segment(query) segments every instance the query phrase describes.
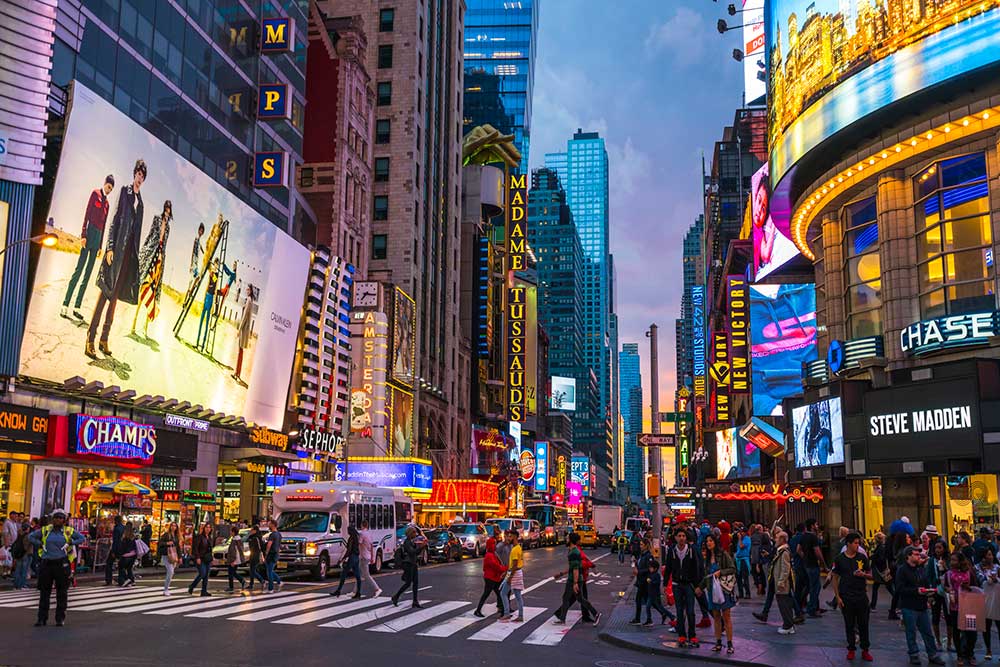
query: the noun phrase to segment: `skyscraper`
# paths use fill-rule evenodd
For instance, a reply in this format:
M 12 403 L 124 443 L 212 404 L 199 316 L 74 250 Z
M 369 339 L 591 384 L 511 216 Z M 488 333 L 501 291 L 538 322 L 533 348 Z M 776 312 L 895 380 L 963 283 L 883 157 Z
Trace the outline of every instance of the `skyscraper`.
M 624 343 L 619 354 L 619 375 L 621 415 L 624 425 L 624 432 L 622 445 L 624 465 L 624 483 L 633 502 L 640 500 L 644 497 L 643 483 L 645 470 L 644 461 L 644 451 L 636 444 L 636 437 L 642 430 L 642 391 L 640 369 L 640 358 L 637 343 Z
M 696 220 L 688 229 L 683 242 L 682 268 L 683 272 L 683 286 L 680 317 L 675 321 L 675 346 L 676 376 L 678 388 L 684 385 L 685 380 L 693 374 L 693 359 L 691 317 L 691 289 L 694 285 L 704 283 L 704 271 L 702 250 L 704 229 L 704 214 L 699 214 Z
M 538 20 L 538 0 L 466 0 L 464 48 L 465 89 L 464 96 L 464 124 L 467 130 L 486 123 L 492 125 L 505 134 L 515 134 L 515 144 L 521 153 L 521 173 L 527 171 L 530 136 L 531 106 Z
M 597 378 L 597 406 L 594 412 L 578 412 L 574 425 L 575 444 L 578 449 L 592 452 L 594 462 L 607 470 L 611 469 L 612 460 L 606 429 L 610 415 L 611 374 L 610 317 L 612 305 L 610 289 L 609 228 L 609 168 L 604 139 L 597 133 L 578 130 L 568 142 L 566 152 L 546 154 L 545 165 L 559 174 L 580 239 L 584 254 L 583 362 L 586 368 L 592 370 Z M 578 390 L 588 385 L 578 379 Z

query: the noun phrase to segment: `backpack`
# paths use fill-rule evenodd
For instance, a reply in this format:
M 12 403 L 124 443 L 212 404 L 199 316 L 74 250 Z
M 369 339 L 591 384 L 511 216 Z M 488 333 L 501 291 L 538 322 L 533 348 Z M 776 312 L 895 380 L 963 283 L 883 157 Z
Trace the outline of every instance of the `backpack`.
M 28 547 L 26 543 L 27 539 L 27 533 L 14 541 L 11 547 L 11 556 L 15 559 L 22 559 L 27 553 Z

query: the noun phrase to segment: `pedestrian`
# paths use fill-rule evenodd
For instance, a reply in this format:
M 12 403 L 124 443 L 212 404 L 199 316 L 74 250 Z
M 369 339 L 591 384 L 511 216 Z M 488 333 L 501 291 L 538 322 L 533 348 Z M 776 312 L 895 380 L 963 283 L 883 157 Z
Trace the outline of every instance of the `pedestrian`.
M 249 567 L 249 580 L 248 591 L 253 591 L 253 586 L 255 581 L 259 581 L 263 591 L 267 582 L 265 575 L 262 571 L 264 567 L 263 562 L 263 554 L 265 550 L 265 544 L 258 523 L 254 521 L 248 536 L 248 545 L 250 550 Z
M 484 589 L 476 609 L 473 615 L 483 618 L 482 608 L 491 593 L 495 594 L 498 612 L 502 621 L 507 618 L 505 608 L 500 589 L 501 584 L 504 579 L 507 569 L 500 560 L 496 553 L 496 539 L 492 537 L 487 539 L 486 552 L 483 561 L 483 573 Z
M 933 595 L 934 589 L 928 586 L 927 571 L 921 564 L 921 553 L 918 548 L 911 546 L 904 550 L 904 562 L 898 569 L 896 575 L 896 587 L 905 630 L 910 664 L 921 665 L 916 637 L 918 631 L 923 640 L 929 663 L 937 665 L 945 664 L 938 654 L 939 644 L 932 633 L 930 615 L 928 609 L 928 596 Z
M 343 555 L 340 561 L 340 566 L 341 572 L 338 586 L 336 590 L 329 594 L 335 597 L 338 597 L 348 576 L 354 576 L 356 583 L 356 590 L 352 599 L 357 599 L 361 597 L 362 583 L 359 567 L 360 541 L 360 537 L 358 532 L 354 526 L 348 526 L 348 538 Z
M 722 652 L 722 632 L 724 624 L 727 638 L 727 654 L 731 656 L 734 652 L 731 610 L 735 603 L 735 578 L 736 570 L 735 563 L 731 555 L 722 549 L 718 541 L 712 534 L 705 538 L 702 548 L 705 574 L 701 588 L 706 592 L 708 606 L 713 618 L 715 639 L 714 652 Z
M 30 570 L 32 547 L 27 538 L 30 532 L 30 523 L 24 519 L 23 514 L 18 513 L 18 517 L 21 521 L 18 533 L 11 549 L 11 553 L 14 560 L 13 571 L 13 586 L 15 590 L 21 590 L 27 587 L 28 574 Z
M 808 519 L 805 523 L 803 533 L 798 543 L 797 550 L 803 563 L 803 569 L 807 579 L 808 603 L 806 611 L 810 617 L 816 618 L 820 616 L 819 602 L 820 588 L 820 569 L 826 569 L 825 560 L 822 553 L 817 532 L 817 523 L 815 519 Z
M 12 553 L 12 549 L 17 539 L 20 527 L 20 523 L 18 519 L 18 513 L 15 511 L 10 511 L 3 523 L 0 535 L 0 551 L 3 551 L 5 558 L 9 559 L 9 564 L 3 568 L 5 570 L 4 574 L 12 573 L 15 566 Z
M 932 546 L 932 552 L 924 567 L 928 587 L 935 589 L 935 593 L 931 598 L 932 628 L 938 646 L 944 645 L 941 639 L 940 628 L 940 622 L 944 616 L 947 645 L 947 652 L 953 652 L 953 638 L 950 625 L 947 618 L 947 595 L 944 584 L 944 580 L 949 568 L 950 556 L 947 544 L 944 540 L 938 539 Z
M 582 593 L 583 580 L 582 565 L 582 553 L 579 548 L 580 536 L 576 531 L 569 534 L 567 555 L 568 569 L 565 573 L 566 577 L 566 583 L 560 608 L 556 611 L 554 624 L 565 624 L 569 608 L 576 602 L 579 601 L 585 621 L 589 620 L 596 625 L 600 618 L 600 613 L 593 607 Z M 564 573 L 558 573 L 555 578 L 561 577 Z
M 909 546 L 913 546 L 913 536 L 905 531 L 903 532 L 896 532 L 889 540 L 890 547 L 888 557 L 891 570 L 894 572 L 905 563 L 904 552 Z M 899 620 L 898 607 L 898 591 L 894 591 L 891 604 L 888 614 L 888 619 L 893 621 Z
M 955 536 L 956 546 L 956 551 L 961 551 L 965 557 L 969 562 L 971 568 L 976 562 L 976 553 L 972 543 L 971 536 L 966 531 L 961 531 Z
M 652 625 L 651 613 L 653 609 L 657 610 L 661 615 L 661 625 L 666 623 L 667 617 L 673 620 L 674 616 L 664 607 L 661 601 L 661 595 L 662 579 L 659 570 L 661 565 L 654 559 L 650 559 L 648 564 L 649 566 L 649 571 L 647 579 L 647 590 L 645 607 L 646 619 L 643 625 Z
M 57 626 L 64 626 L 68 601 L 68 591 L 70 580 L 71 564 L 75 557 L 73 548 L 83 543 L 85 539 L 79 532 L 66 525 L 67 514 L 62 508 L 52 511 L 50 523 L 29 534 L 28 540 L 40 558 L 38 582 L 39 600 L 36 626 L 45 626 L 48 619 L 52 589 L 54 584 L 56 589 L 56 604 L 55 621 Z
M 744 532 L 740 530 L 737 534 L 735 543 L 736 547 L 735 554 L 735 559 L 737 570 L 737 585 L 739 598 L 748 600 L 751 596 L 750 582 L 751 566 L 750 558 L 751 538 Z
M 237 568 L 245 563 L 243 542 L 238 530 L 232 528 L 226 553 L 225 561 L 227 566 L 228 584 L 227 592 L 232 594 L 235 590 L 234 585 L 234 579 L 239 581 L 242 589 L 247 589 L 247 581 L 242 577 Z
M 170 585 L 176 568 L 180 560 L 180 549 L 181 541 L 178 526 L 175 522 L 171 522 L 159 538 L 157 551 L 165 570 L 165 576 L 163 594 L 167 596 L 171 595 Z
M 977 578 L 969 560 L 962 551 L 957 551 L 951 554 L 948 572 L 944 575 L 944 585 L 947 596 L 949 624 L 954 642 L 958 664 L 975 664 L 974 649 L 977 638 L 975 632 L 961 629 L 958 622 L 959 600 L 962 591 L 970 591 L 972 587 L 978 584 Z
M 895 597 L 893 581 L 893 570 L 890 566 L 888 558 L 888 549 L 886 543 L 886 535 L 879 531 L 875 536 L 876 545 L 871 555 L 872 575 L 873 581 L 870 610 L 874 611 L 877 605 L 879 586 L 884 587 L 890 596 Z
M 144 518 L 139 535 L 141 540 L 148 546 L 152 544 L 152 527 L 149 521 Z M 141 557 L 141 565 L 144 567 L 148 566 L 152 564 L 152 557 L 151 550 L 149 550 Z
M 791 558 L 791 553 L 788 544 L 788 534 L 782 531 L 777 533 L 775 540 L 777 547 L 770 564 L 768 579 L 769 583 L 769 589 L 772 590 L 777 601 L 782 620 L 782 627 L 777 631 L 783 635 L 795 634 L 794 624 L 795 620 L 793 597 L 793 582 Z
M 519 542 L 519 537 L 516 531 L 512 531 L 511 535 L 512 543 L 507 574 L 501 587 L 500 595 L 504 605 L 504 616 L 501 620 L 511 620 L 519 623 L 524 621 L 524 607 L 522 593 L 524 586 L 523 570 L 524 566 L 523 550 Z M 511 591 L 517 603 L 518 613 L 517 617 L 512 619 L 509 597 Z
M 582 582 L 581 587 L 580 597 L 589 603 L 589 595 L 588 586 L 589 574 L 591 570 L 596 569 L 596 566 L 580 548 L 581 566 L 581 578 Z M 581 607 L 583 610 L 582 622 L 592 622 L 596 624 L 596 620 L 591 612 L 592 606 L 584 606 L 581 602 Z
M 366 520 L 361 522 L 361 529 L 359 532 L 359 570 L 363 581 L 358 590 L 358 595 L 362 594 L 363 582 L 365 581 L 369 582 L 374 590 L 372 597 L 377 597 L 383 592 L 372 576 L 370 570 L 370 564 L 375 560 L 373 544 L 368 533 L 370 523 Z
M 277 564 L 279 559 L 282 536 L 278 529 L 277 522 L 273 519 L 268 521 L 269 533 L 266 540 L 263 553 L 267 580 L 268 585 L 267 592 L 270 593 L 281 588 L 282 582 L 276 571 Z
M 674 545 L 667 550 L 664 569 L 664 578 L 671 581 L 676 609 L 678 642 L 680 648 L 692 647 L 697 648 L 699 644 L 695 622 L 694 605 L 698 587 L 703 577 L 702 562 L 693 545 L 689 544 L 689 532 L 683 528 L 678 528 L 674 534 Z
M 642 622 L 642 611 L 646 604 L 646 599 L 648 592 L 648 575 L 649 563 L 652 559 L 649 541 L 644 539 L 640 543 L 640 553 L 632 569 L 634 579 L 635 595 L 635 612 L 630 624 L 639 626 Z
M 975 561 L 977 565 L 983 560 L 984 556 L 987 551 L 992 553 L 994 563 L 996 562 L 997 550 L 997 546 L 992 540 L 992 531 L 987 527 L 982 527 L 979 532 L 979 538 L 974 541 L 971 546 L 973 550 Z
M 116 554 L 116 558 L 118 562 L 118 587 L 129 587 L 135 585 L 134 566 L 137 555 L 136 533 L 132 524 L 128 522 L 125 526 Z
M 761 536 L 759 549 L 757 571 L 754 576 L 758 578 L 758 594 L 765 594 L 768 575 L 776 547 L 772 536 L 763 526 L 758 524 L 758 531 Z
M 627 536 L 626 536 L 623 531 L 617 534 L 616 543 L 619 564 L 624 564 L 629 541 Z
M 992 626 L 996 624 L 1000 634 L 1000 566 L 996 563 L 996 558 L 991 550 L 986 550 L 980 563 L 977 568 L 979 577 L 983 587 L 985 596 L 985 629 L 983 636 L 986 649 L 985 660 L 992 660 L 991 642 Z
M 197 567 L 197 575 L 188 588 L 188 595 L 193 594 L 196 587 L 201 583 L 201 597 L 209 597 L 208 587 L 210 570 L 213 557 L 212 525 L 206 522 L 202 524 L 197 535 L 192 539 L 191 554 Z
M 110 586 L 112 583 L 113 574 L 117 551 L 124 531 L 124 522 L 121 515 L 115 515 L 113 523 L 114 523 L 112 534 L 112 544 L 105 563 L 105 586 Z
M 416 541 L 417 529 L 411 525 L 406 528 L 404 541 L 396 550 L 395 562 L 401 563 L 403 570 L 401 586 L 391 598 L 393 606 L 398 606 L 399 599 L 408 589 L 412 587 L 412 608 L 422 608 L 418 601 L 419 577 L 419 563 L 420 547 Z
M 862 537 L 853 531 L 845 536 L 845 550 L 835 556 L 831 570 L 836 604 L 842 610 L 847 640 L 847 660 L 855 659 L 858 635 L 863 660 L 871 662 L 869 624 L 870 602 L 867 596 L 867 580 L 871 573 L 870 559 L 858 549 Z

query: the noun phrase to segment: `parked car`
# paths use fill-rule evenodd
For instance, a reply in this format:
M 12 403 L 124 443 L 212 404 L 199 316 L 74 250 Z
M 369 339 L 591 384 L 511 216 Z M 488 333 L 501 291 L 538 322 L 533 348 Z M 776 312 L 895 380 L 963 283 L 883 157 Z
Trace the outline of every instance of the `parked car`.
M 542 545 L 544 537 L 541 528 L 540 523 L 536 520 L 517 518 L 495 518 L 487 520 L 487 531 L 491 536 L 495 527 L 499 527 L 504 532 L 515 529 L 518 533 L 520 541 L 524 549 L 529 549 L 536 548 Z
M 594 525 L 592 524 L 577 524 L 573 531 L 580 535 L 580 547 L 592 547 L 596 548 L 598 545 L 598 535 Z
M 463 556 L 463 549 L 461 540 L 452 532 L 447 529 L 432 529 L 425 532 L 428 543 L 428 551 L 430 558 L 441 561 L 450 561 L 448 560 L 460 561 Z
M 480 523 L 454 523 L 447 528 L 462 542 L 463 552 L 478 557 L 485 555 L 488 536 L 485 526 Z
M 420 550 L 419 563 L 422 567 L 430 563 L 429 544 L 428 539 L 424 530 L 415 524 L 404 524 L 396 527 L 396 536 L 397 544 L 402 544 L 406 537 L 406 529 L 411 525 L 416 529 L 417 533 L 415 540 Z M 392 554 L 386 564 L 394 568 L 399 567 L 394 558 L 394 554 Z

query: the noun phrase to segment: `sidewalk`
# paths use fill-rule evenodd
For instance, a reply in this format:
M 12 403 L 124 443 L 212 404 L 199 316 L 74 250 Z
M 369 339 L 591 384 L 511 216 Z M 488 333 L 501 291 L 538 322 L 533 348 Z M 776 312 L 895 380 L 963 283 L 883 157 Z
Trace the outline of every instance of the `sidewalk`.
M 792 665 L 827 666 L 864 665 L 859 650 L 854 663 L 847 662 L 842 616 L 839 611 L 829 611 L 820 619 L 807 618 L 805 623 L 797 626 L 795 635 L 779 635 L 780 617 L 776 603 L 772 608 L 767 625 L 762 624 L 750 615 L 762 607 L 763 597 L 756 596 L 737 605 L 732 611 L 735 652 L 733 656 L 713 652 L 714 628 L 699 629 L 700 649 L 677 648 L 676 637 L 666 625 L 634 626 L 628 624 L 634 613 L 634 587 L 623 601 L 617 605 L 599 634 L 600 639 L 616 646 L 659 655 L 702 660 L 706 662 L 759 667 L 785 667 Z M 871 618 L 872 654 L 876 664 L 897 666 L 909 665 L 905 635 L 900 623 L 887 620 L 888 596 L 884 596 Z M 993 664 L 983 661 L 984 647 L 980 636 L 976 654 L 979 664 Z M 957 665 L 955 654 L 940 653 L 947 665 Z M 824 590 L 821 600 L 824 604 L 831 594 Z M 921 652 L 922 663 L 926 665 L 926 656 Z M 918 645 L 923 649 L 922 640 L 918 638 Z

